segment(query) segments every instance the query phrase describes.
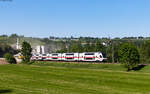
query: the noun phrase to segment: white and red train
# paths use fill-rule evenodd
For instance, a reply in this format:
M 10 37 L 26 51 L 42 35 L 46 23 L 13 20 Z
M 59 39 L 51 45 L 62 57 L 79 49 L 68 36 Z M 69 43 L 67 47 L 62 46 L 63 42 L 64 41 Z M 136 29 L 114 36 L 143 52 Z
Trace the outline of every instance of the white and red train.
M 93 61 L 97 61 L 102 62 L 107 60 L 106 55 L 104 53 L 98 52 L 86 52 L 82 53 L 58 53 L 44 54 L 33 54 L 33 57 L 32 55 L 31 60 L 40 60 L 40 61 L 42 60 L 45 61 L 43 60 L 48 61 L 89 61 L 87 62 Z

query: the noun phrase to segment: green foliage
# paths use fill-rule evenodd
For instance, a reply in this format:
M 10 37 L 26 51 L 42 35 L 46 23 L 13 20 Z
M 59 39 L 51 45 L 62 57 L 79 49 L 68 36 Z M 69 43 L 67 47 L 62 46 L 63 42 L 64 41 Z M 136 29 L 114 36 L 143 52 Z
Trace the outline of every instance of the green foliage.
M 26 63 L 30 62 L 30 59 L 32 55 L 31 53 L 32 51 L 31 45 L 29 43 L 25 42 L 24 43 L 23 41 L 22 46 L 21 52 L 23 56 L 23 62 Z
M 70 48 L 70 52 L 83 52 L 83 48 L 80 42 L 76 43 L 73 43 Z
M 11 34 L 10 36 L 11 38 L 15 38 L 20 37 L 16 34 Z
M 67 49 L 65 47 L 64 49 L 58 50 L 57 49 L 56 53 L 67 53 Z
M 86 43 L 83 47 L 83 52 L 96 52 L 96 47 L 95 43 L 86 42 Z
M 85 46 L 84 44 L 83 46 L 80 41 L 78 42 L 72 42 L 69 48 L 69 52 L 80 52 L 78 53 L 85 52 L 105 52 L 106 51 L 106 47 L 103 45 L 102 45 L 100 41 L 98 41 L 95 43 L 86 42 Z M 62 52 L 60 53 L 67 52 L 67 49 L 65 48 L 60 50 L 56 51 L 58 52 Z
M 8 63 L 12 64 L 16 64 L 17 63 L 15 58 L 14 58 L 12 54 L 8 53 L 7 52 L 4 56 L 4 57 Z
M 17 51 L 13 49 L 13 48 L 8 45 L 4 43 L 0 43 L 0 57 L 3 57 L 5 53 L 7 53 L 16 54 L 17 52 Z
M 106 48 L 100 41 L 96 41 L 96 44 L 95 42 L 90 44 L 88 41 L 87 44 L 84 45 L 84 52 L 106 52 Z
M 140 60 L 140 56 L 138 51 L 136 47 L 132 44 L 126 43 L 125 43 L 121 45 L 120 52 L 119 51 L 120 58 L 120 62 L 124 64 L 124 65 L 128 70 L 128 71 L 133 69 L 133 68 L 137 66 L 138 63 L 139 65 Z
M 119 53 L 120 45 L 122 44 L 117 43 L 115 44 L 114 45 L 114 61 L 118 63 L 119 61 Z
M 36 38 L 20 36 L 16 34 L 13 34 L 9 36 L 5 35 L 1 35 L 0 38 L 0 57 L 4 57 L 2 56 L 6 53 L 16 54 L 17 50 L 16 52 L 12 47 L 11 49 L 11 45 L 14 46 L 12 45 L 16 44 L 16 39 L 19 38 L 19 43 L 22 44 L 22 42 L 26 41 L 33 45 L 34 46 L 40 45 L 44 45 L 48 48 L 50 48 L 46 51 L 51 52 L 57 52 L 61 53 L 72 52 L 102 52 L 106 53 L 108 59 L 107 62 L 112 62 L 112 58 L 114 55 L 114 62 L 118 62 L 119 60 L 119 54 L 120 44 L 128 42 L 132 42 L 138 49 L 141 57 L 140 59 L 141 63 L 150 63 L 150 41 L 147 41 L 150 37 L 145 38 L 141 37 L 143 36 L 135 37 L 115 38 L 110 40 L 109 38 L 100 38 L 86 37 L 82 37 L 82 35 L 79 39 L 75 40 L 70 38 L 59 38 L 57 37 L 49 39 L 47 38 Z M 104 46 L 100 43 L 104 42 L 108 45 Z M 113 47 L 112 45 L 113 43 Z M 66 48 L 67 46 L 67 50 Z
M 141 56 L 141 62 L 144 63 L 150 63 L 150 40 L 149 40 L 145 42 L 142 46 L 140 50 Z
M 112 46 L 108 46 L 106 49 L 107 58 L 107 62 L 112 62 Z
M 84 52 L 90 52 L 91 50 L 90 44 L 88 43 L 84 45 Z
M 118 41 L 118 39 L 114 40 L 110 40 L 112 41 L 109 40 L 107 43 L 107 45 L 105 49 L 106 49 L 107 58 L 108 58 L 107 62 L 112 62 L 112 57 L 114 57 L 114 62 L 112 63 L 119 63 L 119 57 L 120 59 L 119 54 L 119 52 L 121 43 L 122 42 Z
M 99 41 L 96 42 L 95 51 L 98 52 L 105 52 L 105 48 L 106 49 L 104 45 L 101 45 L 103 44 Z

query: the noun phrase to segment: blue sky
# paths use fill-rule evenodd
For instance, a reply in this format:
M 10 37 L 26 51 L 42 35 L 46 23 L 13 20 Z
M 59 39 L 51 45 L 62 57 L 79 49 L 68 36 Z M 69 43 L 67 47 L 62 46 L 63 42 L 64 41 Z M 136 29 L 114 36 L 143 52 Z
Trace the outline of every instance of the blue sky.
M 5 2 L 1 1 L 0 2 L 0 34 L 7 34 L 9 35 L 13 33 L 18 33 L 16 34 L 35 37 L 47 37 L 51 36 L 66 37 L 72 36 L 77 37 L 81 36 L 102 37 L 114 37 L 137 36 L 142 36 L 149 37 L 150 35 L 150 0 L 12 0 L 12 2 L 6 1 Z

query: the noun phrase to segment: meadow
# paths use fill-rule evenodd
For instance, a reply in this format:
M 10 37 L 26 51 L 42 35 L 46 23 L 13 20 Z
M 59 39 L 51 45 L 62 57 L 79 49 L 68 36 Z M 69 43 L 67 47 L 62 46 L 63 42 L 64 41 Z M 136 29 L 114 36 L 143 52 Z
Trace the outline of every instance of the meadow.
M 138 71 L 134 71 L 128 72 L 127 73 L 125 68 L 119 64 L 92 64 L 88 63 L 82 64 L 64 63 L 60 63 L 52 62 L 54 63 L 46 62 L 39 62 L 41 63 L 37 63 L 29 65 L 20 64 L 16 65 L 0 65 L 0 94 L 150 94 L 150 66 L 146 66 L 140 70 Z

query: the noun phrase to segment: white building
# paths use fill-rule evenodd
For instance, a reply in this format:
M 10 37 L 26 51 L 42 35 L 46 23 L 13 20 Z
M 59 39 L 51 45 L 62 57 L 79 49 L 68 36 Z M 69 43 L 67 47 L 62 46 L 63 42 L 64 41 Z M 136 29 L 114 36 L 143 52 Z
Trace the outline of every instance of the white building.
M 32 52 L 35 54 L 43 54 L 48 53 L 48 50 L 46 50 L 46 47 L 42 45 L 39 45 L 35 47 Z
M 41 46 L 41 53 L 44 54 L 45 54 L 45 46 Z
M 40 54 L 41 54 L 41 46 L 36 46 L 35 51 L 35 53 Z
M 17 38 L 16 44 L 16 48 L 17 50 L 21 50 L 22 48 L 20 44 L 19 43 L 19 38 Z

